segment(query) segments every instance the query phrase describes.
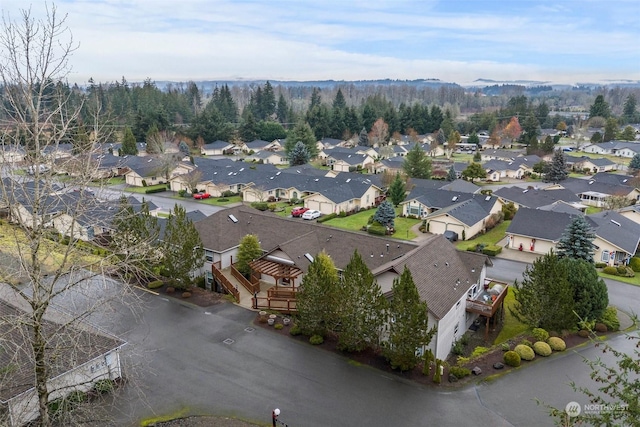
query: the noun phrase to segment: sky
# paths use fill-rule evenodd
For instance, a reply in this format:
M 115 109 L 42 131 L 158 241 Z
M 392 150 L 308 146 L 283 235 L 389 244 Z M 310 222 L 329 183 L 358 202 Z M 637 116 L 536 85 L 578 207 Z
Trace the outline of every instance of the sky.
M 527 80 L 554 83 L 575 83 L 629 80 L 640 81 L 640 0 L 335 0 L 59 0 L 55 2 L 59 15 L 67 14 L 67 25 L 79 47 L 73 54 L 68 81 L 83 84 L 91 77 L 97 82 L 111 82 L 125 78 L 131 83 L 149 78 L 154 81 L 249 80 L 312 80 L 435 79 L 467 85 L 480 78 L 501 81 Z M 12 20 L 19 18 L 19 10 L 29 7 L 29 0 L 0 0 L 3 16 Z M 44 17 L 45 1 L 32 0 L 31 11 L 33 17 Z

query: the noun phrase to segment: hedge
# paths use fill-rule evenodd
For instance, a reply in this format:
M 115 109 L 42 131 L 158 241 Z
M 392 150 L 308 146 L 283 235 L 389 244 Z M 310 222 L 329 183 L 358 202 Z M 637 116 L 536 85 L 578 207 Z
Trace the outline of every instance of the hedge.
M 487 245 L 482 249 L 482 253 L 489 256 L 495 256 L 500 253 L 501 253 L 502 249 L 502 247 L 497 245 Z
M 618 273 L 617 268 L 612 266 L 608 266 L 604 268 L 603 269 L 603 273 L 611 275 L 617 275 Z
M 629 261 L 629 267 L 631 267 L 634 272 L 640 272 L 640 258 L 638 257 L 632 257 Z
M 335 213 L 331 213 L 331 214 L 324 216 L 319 217 L 316 221 L 318 223 L 322 223 L 329 220 L 336 218 L 338 215 Z
M 166 187 L 159 187 L 157 188 L 146 188 L 144 192 L 146 194 L 157 193 L 166 191 Z
M 520 366 L 521 362 L 521 358 L 519 354 L 517 352 L 513 351 L 506 351 L 508 352 L 504 353 L 503 359 L 505 364 L 509 366 L 516 367 Z

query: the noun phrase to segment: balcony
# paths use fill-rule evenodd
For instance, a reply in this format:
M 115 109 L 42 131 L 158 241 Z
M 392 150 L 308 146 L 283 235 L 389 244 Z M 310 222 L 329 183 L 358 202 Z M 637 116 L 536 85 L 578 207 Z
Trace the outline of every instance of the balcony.
M 509 285 L 506 283 L 487 278 L 485 281 L 483 288 L 474 298 L 467 298 L 465 311 L 478 314 L 488 318 L 492 317 L 501 306 L 507 294 Z M 499 293 L 491 290 L 497 285 L 502 287 Z

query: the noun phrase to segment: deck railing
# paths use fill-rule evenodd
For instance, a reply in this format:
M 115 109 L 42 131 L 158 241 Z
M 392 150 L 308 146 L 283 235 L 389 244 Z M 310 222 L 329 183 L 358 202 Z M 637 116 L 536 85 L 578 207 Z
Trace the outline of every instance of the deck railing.
M 254 297 L 254 307 L 261 309 L 266 309 L 278 311 L 284 313 L 293 313 L 297 312 L 296 304 L 296 300 L 287 298 L 267 297 Z
M 243 274 L 232 264 L 230 268 L 232 276 L 237 279 L 240 284 L 249 292 L 253 295 L 256 293 L 260 292 L 260 284 L 259 279 L 252 275 L 251 277 L 251 281 L 247 280 Z
M 221 269 L 221 261 L 217 261 L 212 264 L 212 272 L 213 276 L 217 279 L 226 290 L 233 295 L 237 302 L 240 302 L 240 295 L 239 291 L 235 285 L 229 281 L 228 277 L 225 277 Z

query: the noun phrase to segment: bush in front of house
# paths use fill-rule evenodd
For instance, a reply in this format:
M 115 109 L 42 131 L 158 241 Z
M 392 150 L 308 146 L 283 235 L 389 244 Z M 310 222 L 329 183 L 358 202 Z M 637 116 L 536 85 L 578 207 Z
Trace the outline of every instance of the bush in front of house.
M 607 267 L 607 264 L 603 262 L 596 262 L 595 265 L 596 268 L 603 268 Z
M 297 336 L 301 334 L 302 332 L 301 328 L 296 324 L 294 324 L 290 329 L 289 331 L 290 335 L 295 336 Z
M 284 325 L 279 323 L 277 324 L 275 324 L 274 327 L 276 330 L 280 330 L 283 329 Z
M 309 340 L 310 344 L 315 345 L 319 345 L 323 343 L 324 341 L 323 337 L 320 335 L 312 335 Z
M 530 361 L 534 359 L 535 358 L 535 354 L 533 349 L 527 345 L 519 344 L 514 349 L 515 352 L 519 355 L 522 360 Z
M 616 307 L 610 306 L 604 310 L 599 322 L 607 326 L 608 330 L 613 331 L 618 331 L 620 328 L 620 323 L 618 318 L 617 311 Z
M 608 332 L 608 329 L 606 325 L 602 323 L 596 323 L 595 327 L 595 331 L 598 332 L 603 333 Z
M 547 342 L 550 347 L 553 351 L 564 351 L 566 348 L 566 344 L 564 340 L 558 337 L 550 337 Z
M 611 275 L 617 275 L 618 273 L 617 268 L 612 266 L 608 266 L 603 268 L 603 273 Z
M 453 366 L 449 368 L 449 373 L 454 375 L 456 378 L 461 379 L 467 376 L 471 375 L 471 370 L 467 368 L 459 366 Z
M 252 204 L 251 202 L 251 207 L 261 211 L 265 211 L 268 210 L 268 203 L 264 202 L 253 202 Z
M 316 222 L 318 223 L 322 223 L 329 220 L 336 218 L 338 216 L 336 213 L 333 213 L 317 218 Z
M 533 336 L 537 341 L 541 341 L 545 342 L 549 339 L 549 334 L 545 329 L 541 328 L 535 328 L 531 331 Z
M 386 235 L 386 228 L 379 223 L 374 221 L 368 228 L 367 231 L 370 234 L 382 236 Z
M 508 351 L 504 353 L 503 359 L 505 364 L 509 366 L 515 367 L 519 367 L 521 363 L 521 358 L 519 354 L 517 352 L 513 351 Z
M 486 347 L 480 346 L 476 346 L 471 355 L 471 359 L 476 358 L 482 355 L 487 353 L 490 349 Z
M 552 354 L 552 350 L 550 346 L 550 345 L 545 342 L 541 341 L 537 341 L 539 342 L 534 343 L 533 348 L 534 352 L 539 355 L 544 357 L 548 357 Z
M 640 272 L 640 257 L 631 257 L 629 261 L 629 267 L 635 272 Z

